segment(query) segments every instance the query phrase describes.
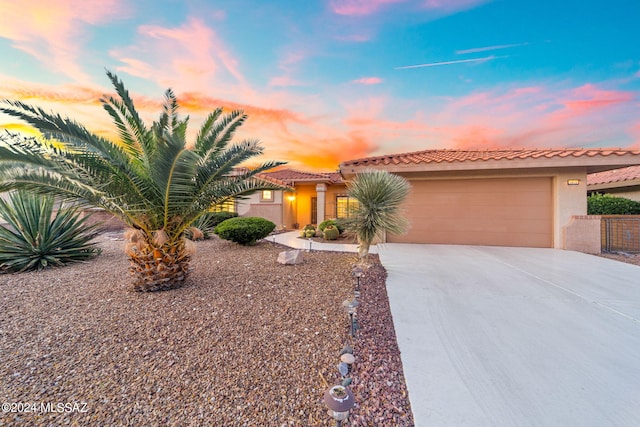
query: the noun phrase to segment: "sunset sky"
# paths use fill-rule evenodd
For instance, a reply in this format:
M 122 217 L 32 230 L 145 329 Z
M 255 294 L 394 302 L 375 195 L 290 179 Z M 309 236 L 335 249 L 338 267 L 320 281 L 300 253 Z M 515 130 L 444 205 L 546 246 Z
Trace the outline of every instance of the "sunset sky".
M 302 1 L 266 0 L 186 1 L 164 0 L 0 0 L 0 98 L 21 99 L 72 117 L 97 133 L 113 138 L 115 129 L 97 99 L 112 90 L 103 70 L 108 69 L 122 77 L 144 118 L 150 122 L 158 116 L 164 89 L 173 88 L 195 131 L 207 113 L 219 106 L 244 109 L 250 118 L 238 137 L 259 137 L 266 148 L 264 159 L 286 160 L 291 167 L 308 170 L 335 170 L 341 161 L 376 155 L 436 148 L 640 147 L 640 1 L 548 0 L 314 0 Z M 24 129 L 16 120 L 0 114 L 0 126 L 13 130 Z

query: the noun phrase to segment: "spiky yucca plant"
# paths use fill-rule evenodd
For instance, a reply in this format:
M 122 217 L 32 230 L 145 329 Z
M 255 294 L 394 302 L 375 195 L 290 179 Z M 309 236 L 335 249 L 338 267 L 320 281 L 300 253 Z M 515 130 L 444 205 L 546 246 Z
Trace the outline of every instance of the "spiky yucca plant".
M 356 235 L 359 243 L 359 258 L 362 262 L 366 262 L 371 244 L 376 237 L 380 238 L 386 232 L 397 234 L 405 232 L 408 227 L 408 222 L 400 213 L 400 207 L 410 192 L 410 184 L 403 177 L 380 170 L 366 170 L 356 175 L 353 181 L 347 184 L 348 195 L 359 202 L 349 211 L 349 218 L 345 220 L 345 227 Z
M 90 132 L 83 126 L 70 119 L 18 101 L 5 100 L 0 106 L 0 111 L 25 121 L 41 132 L 44 137 L 32 138 L 9 134 L 0 143 L 0 191 L 24 189 L 41 194 L 53 194 L 66 199 L 78 199 L 113 213 L 136 231 L 136 244 L 127 246 L 134 276 L 133 290 L 148 291 L 169 289 L 180 286 L 188 277 L 190 257 L 189 244 L 184 237 L 186 229 L 212 206 L 263 189 L 280 189 L 276 185 L 256 179 L 256 174 L 278 166 L 282 162 L 265 162 L 254 168 L 238 171 L 237 166 L 263 152 L 263 148 L 258 140 L 248 140 L 232 143 L 233 134 L 247 117 L 239 110 L 224 114 L 222 108 L 215 109 L 204 121 L 191 148 L 186 142 L 188 118 L 179 118 L 177 98 L 170 89 L 166 91 L 164 104 L 159 119 L 149 126 L 143 123 L 126 88 L 116 75 L 106 72 L 118 96 L 104 96 L 100 102 L 116 124 L 119 137 L 117 141 L 111 141 Z
M 98 233 L 97 228 L 99 224 L 89 225 L 85 222 L 90 216 L 80 216 L 78 207 L 67 207 L 63 205 L 54 213 L 55 200 L 53 196 L 40 196 L 22 191 L 10 193 L 7 200 L 0 199 L 0 217 L 7 222 L 7 226 L 0 226 L 0 272 L 18 272 L 44 269 L 50 267 L 56 267 L 93 258 L 101 252 L 93 240 Z

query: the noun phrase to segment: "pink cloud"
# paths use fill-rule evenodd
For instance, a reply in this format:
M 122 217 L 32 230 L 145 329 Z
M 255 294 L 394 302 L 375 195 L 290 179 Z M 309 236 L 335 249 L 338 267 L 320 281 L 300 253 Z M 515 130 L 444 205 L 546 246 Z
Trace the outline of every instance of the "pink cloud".
M 618 105 L 627 103 L 633 100 L 636 95 L 631 92 L 604 90 L 599 88 L 592 84 L 587 84 L 574 89 L 568 94 L 571 98 L 563 101 L 564 107 L 559 113 L 560 116 L 565 116 L 570 117 L 588 114 L 593 111 L 603 110 Z
M 297 80 L 290 76 L 280 76 L 274 77 L 269 80 L 269 86 L 276 87 L 284 87 L 301 86 L 306 85 L 302 82 Z
M 104 24 L 128 16 L 128 3 L 121 0 L 88 0 L 80 2 L 73 0 L 60 0 L 55 2 L 55 8 L 50 0 L 36 0 L 25 2 L 19 2 L 8 0 L 0 0 L 0 37 L 10 39 L 16 48 L 34 57 L 55 72 L 66 75 L 79 82 L 89 82 L 90 79 L 79 64 L 79 59 L 85 55 L 82 50 L 83 43 L 87 38 L 85 29 L 89 26 Z
M 239 62 L 215 31 L 198 18 L 190 18 L 181 26 L 172 28 L 152 25 L 145 25 L 138 28 L 139 37 L 135 44 L 128 47 L 113 50 L 109 53 L 122 63 L 117 70 L 139 77 L 156 81 L 162 87 L 178 87 L 187 91 L 198 91 L 204 88 L 222 95 L 251 96 L 252 92 L 240 70 Z
M 338 35 L 333 37 L 337 40 L 351 42 L 355 42 L 360 43 L 368 41 L 371 39 L 371 36 L 366 34 L 350 34 L 348 35 Z
M 629 130 L 629 133 L 633 139 L 633 147 L 637 149 L 638 148 L 640 147 L 640 120 L 638 120 L 633 124 L 632 124 Z
M 488 1 L 489 0 L 424 0 L 420 1 L 414 0 L 331 0 L 329 4 L 332 11 L 339 15 L 358 16 L 362 16 L 374 14 L 386 6 L 391 4 L 406 3 L 416 4 L 418 8 L 432 10 L 437 10 L 447 12 L 451 12 L 465 10 Z
M 430 9 L 434 9 L 441 10 L 449 12 L 456 11 L 466 10 L 481 4 L 486 3 L 492 0 L 427 0 L 423 2 L 423 7 Z
M 368 15 L 376 12 L 383 6 L 387 4 L 400 3 L 407 1 L 405 0 L 330 0 L 330 6 L 334 13 L 341 15 Z
M 609 90 L 593 84 L 570 88 L 562 88 L 543 85 L 473 93 L 458 99 L 450 99 L 440 112 L 431 117 L 438 125 L 442 132 L 439 139 L 458 147 L 537 147 L 611 145 L 629 144 L 628 135 L 623 130 L 629 128 L 630 115 L 637 96 L 634 92 Z
M 378 77 L 363 77 L 352 81 L 352 83 L 354 83 L 364 85 L 375 85 L 383 83 L 383 79 Z
M 269 82 L 269 86 L 276 87 L 303 86 L 306 84 L 295 77 L 294 76 L 298 70 L 299 64 L 307 57 L 308 53 L 299 48 L 298 49 L 289 50 L 282 54 L 277 66 L 281 71 L 281 75 L 272 77 Z

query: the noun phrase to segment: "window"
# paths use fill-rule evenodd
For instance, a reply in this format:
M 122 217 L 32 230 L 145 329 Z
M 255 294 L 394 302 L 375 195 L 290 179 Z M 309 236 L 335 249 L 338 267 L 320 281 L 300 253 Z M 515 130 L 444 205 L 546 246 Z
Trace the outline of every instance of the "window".
M 262 190 L 261 195 L 261 201 L 273 201 L 274 195 L 272 190 Z
M 213 206 L 211 210 L 209 211 L 216 212 L 236 212 L 236 206 L 235 199 L 231 199 L 229 200 L 224 202 Z
M 348 218 L 351 210 L 357 207 L 358 201 L 345 195 L 336 196 L 336 218 L 342 219 Z

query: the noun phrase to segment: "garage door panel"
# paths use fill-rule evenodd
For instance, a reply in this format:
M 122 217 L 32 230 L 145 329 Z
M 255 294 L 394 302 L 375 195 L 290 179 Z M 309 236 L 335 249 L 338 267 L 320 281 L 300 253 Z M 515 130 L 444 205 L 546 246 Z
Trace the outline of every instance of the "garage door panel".
M 405 205 L 405 215 L 411 223 L 411 228 L 405 236 L 389 236 L 389 241 L 394 242 L 460 244 L 515 246 L 552 247 L 552 201 L 551 178 L 511 178 L 509 179 L 496 179 L 413 181 L 411 193 Z

